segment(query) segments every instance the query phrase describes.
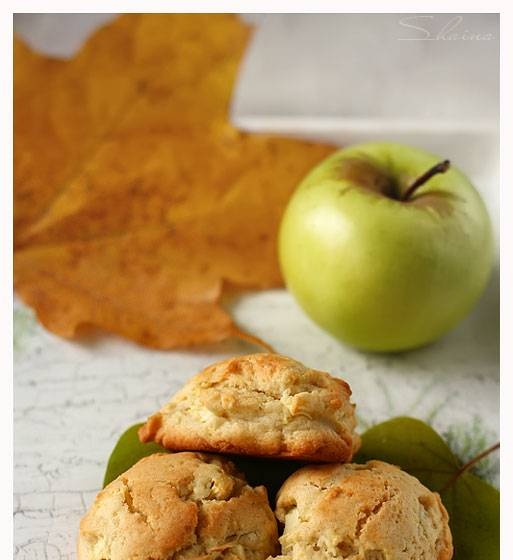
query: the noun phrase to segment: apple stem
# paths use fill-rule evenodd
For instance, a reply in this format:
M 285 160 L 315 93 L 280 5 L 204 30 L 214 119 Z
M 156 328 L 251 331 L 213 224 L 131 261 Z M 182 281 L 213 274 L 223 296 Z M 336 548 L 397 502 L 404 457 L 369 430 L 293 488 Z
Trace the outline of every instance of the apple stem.
M 442 490 L 443 491 L 450 487 L 460 476 L 471 468 L 477 463 L 493 452 L 500 448 L 500 442 L 498 442 L 491 446 L 480 453 L 457 470 L 455 474 L 444 487 Z
M 416 190 L 421 186 L 426 183 L 429 179 L 435 175 L 441 173 L 445 173 L 449 169 L 450 165 L 450 160 L 445 160 L 435 165 L 414 181 L 401 197 L 400 201 L 408 201 Z

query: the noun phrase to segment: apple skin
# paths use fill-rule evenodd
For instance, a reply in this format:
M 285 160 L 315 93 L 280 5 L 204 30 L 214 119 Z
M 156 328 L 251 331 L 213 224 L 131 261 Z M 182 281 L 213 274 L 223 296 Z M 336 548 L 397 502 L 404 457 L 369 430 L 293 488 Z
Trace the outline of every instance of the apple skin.
M 307 314 L 318 324 L 337 338 L 361 350 L 381 352 L 393 352 L 416 348 L 435 340 L 456 325 L 473 307 L 486 285 L 494 258 L 494 245 L 490 219 L 482 199 L 464 174 L 452 167 L 444 173 L 434 176 L 416 190 L 407 202 L 398 199 L 416 179 L 444 158 L 405 145 L 381 142 L 355 145 L 332 154 L 305 177 L 289 201 L 280 226 L 278 248 L 281 269 L 287 286 Z

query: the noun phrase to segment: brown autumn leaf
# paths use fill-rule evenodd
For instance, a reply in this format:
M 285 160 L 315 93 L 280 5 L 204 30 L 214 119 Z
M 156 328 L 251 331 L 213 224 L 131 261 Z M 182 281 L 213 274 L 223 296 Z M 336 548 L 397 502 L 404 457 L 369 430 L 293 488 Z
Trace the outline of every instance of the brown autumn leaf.
M 15 251 L 14 274 L 16 292 L 35 310 L 41 322 L 51 331 L 65 337 L 76 337 L 85 326 L 99 328 L 156 348 L 172 348 L 220 341 L 233 336 L 258 340 L 240 330 L 220 304 L 221 295 L 231 288 L 264 289 L 282 285 L 276 254 L 276 234 L 282 211 L 293 189 L 309 169 L 332 151 L 331 146 L 238 131 L 230 124 L 228 115 L 231 92 L 251 30 L 235 16 L 222 14 L 125 15 L 98 31 L 72 60 L 55 60 L 36 54 L 21 42 L 15 41 L 15 172 L 14 189 Z

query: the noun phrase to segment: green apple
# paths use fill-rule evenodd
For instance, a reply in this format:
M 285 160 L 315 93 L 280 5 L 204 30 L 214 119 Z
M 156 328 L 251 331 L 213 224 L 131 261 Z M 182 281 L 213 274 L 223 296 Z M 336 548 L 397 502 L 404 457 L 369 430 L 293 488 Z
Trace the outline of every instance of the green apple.
M 494 259 L 493 238 L 489 216 L 480 196 L 464 174 L 439 157 L 410 146 L 384 142 L 356 145 L 336 152 L 311 171 L 294 193 L 283 216 L 279 234 L 279 258 L 286 285 L 309 316 L 322 327 L 339 339 L 360 349 L 374 351 L 399 351 L 418 347 L 434 340 L 457 324 L 473 307 L 486 285 Z

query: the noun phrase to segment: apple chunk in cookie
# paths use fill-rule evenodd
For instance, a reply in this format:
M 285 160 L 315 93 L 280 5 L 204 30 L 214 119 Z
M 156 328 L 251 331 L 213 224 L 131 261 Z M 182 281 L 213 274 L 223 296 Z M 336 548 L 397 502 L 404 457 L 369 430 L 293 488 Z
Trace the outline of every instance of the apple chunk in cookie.
M 285 482 L 278 494 L 276 516 L 285 525 L 281 541 L 283 560 L 328 560 L 349 558 L 355 560 L 450 560 L 453 554 L 452 539 L 448 523 L 448 515 L 438 495 L 425 487 L 415 478 L 395 466 L 379 461 L 370 461 L 365 464 L 325 465 L 309 466 L 297 471 Z
M 195 376 L 166 404 L 141 427 L 139 435 L 142 442 L 155 441 L 170 450 L 195 450 L 320 462 L 348 462 L 359 445 L 359 437 L 355 432 L 356 419 L 353 405 L 350 400 L 351 391 L 347 383 L 324 372 L 311 369 L 292 359 L 280 355 L 263 353 L 232 358 L 212 365 Z
M 264 560 L 278 549 L 277 523 L 269 504 L 265 487 L 250 487 L 230 461 L 212 455 L 185 452 L 173 454 L 155 454 L 141 460 L 101 491 L 90 509 L 81 520 L 78 543 L 78 560 L 178 560 L 195 559 L 214 560 L 220 558 L 235 560 Z

